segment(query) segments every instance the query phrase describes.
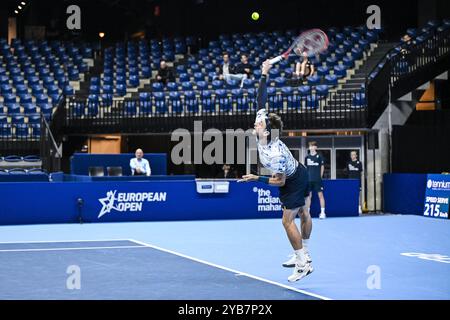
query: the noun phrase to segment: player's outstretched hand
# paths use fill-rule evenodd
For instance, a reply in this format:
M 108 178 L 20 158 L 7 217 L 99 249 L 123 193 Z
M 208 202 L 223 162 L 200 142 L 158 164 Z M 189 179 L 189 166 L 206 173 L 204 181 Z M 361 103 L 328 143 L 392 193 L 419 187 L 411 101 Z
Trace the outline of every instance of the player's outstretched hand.
M 268 59 L 264 61 L 262 65 L 262 74 L 267 75 L 269 71 L 272 67 L 272 64 L 270 63 L 270 59 Z
M 259 177 L 258 176 L 253 174 L 248 174 L 250 175 L 245 175 L 241 177 L 243 178 L 237 181 L 239 182 L 246 182 L 257 181 Z

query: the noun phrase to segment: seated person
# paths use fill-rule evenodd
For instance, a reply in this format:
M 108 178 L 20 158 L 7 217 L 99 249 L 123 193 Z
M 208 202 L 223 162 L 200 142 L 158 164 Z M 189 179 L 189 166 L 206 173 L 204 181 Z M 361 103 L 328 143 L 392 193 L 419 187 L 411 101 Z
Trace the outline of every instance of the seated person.
M 161 60 L 160 63 L 160 68 L 156 76 L 156 81 L 163 83 L 164 85 L 168 83 L 166 82 L 171 82 L 175 81 L 175 76 L 173 70 L 167 64 L 165 60 Z
M 219 173 L 216 177 L 216 178 L 227 179 L 233 179 L 237 178 L 237 176 L 236 172 L 231 170 L 231 166 L 228 164 L 224 164 L 222 167 L 222 172 Z
M 236 74 L 244 74 L 248 77 L 246 78 L 250 78 L 252 74 L 252 67 L 248 61 L 248 57 L 247 54 L 242 54 L 241 57 L 241 63 L 238 64 L 235 71 Z
M 149 163 L 148 160 L 147 160 L 143 158 L 144 154 L 142 150 L 143 149 L 137 149 L 135 153 L 135 158 L 130 159 L 130 164 L 131 172 L 133 176 L 141 175 L 150 176 L 151 174 L 151 168 Z
M 314 74 L 315 70 L 314 66 L 309 59 L 308 53 L 307 52 L 303 52 L 302 56 L 303 58 L 302 63 L 298 62 L 296 63 L 296 67 L 293 76 L 294 78 L 299 80 L 303 80 L 310 76 Z
M 241 81 L 244 76 L 245 75 L 239 74 L 234 74 L 234 66 L 232 66 L 229 58 L 229 54 L 225 51 L 222 56 L 223 58 L 223 63 L 218 67 L 219 71 L 219 74 L 218 79 L 228 81 L 232 79 L 236 80 Z

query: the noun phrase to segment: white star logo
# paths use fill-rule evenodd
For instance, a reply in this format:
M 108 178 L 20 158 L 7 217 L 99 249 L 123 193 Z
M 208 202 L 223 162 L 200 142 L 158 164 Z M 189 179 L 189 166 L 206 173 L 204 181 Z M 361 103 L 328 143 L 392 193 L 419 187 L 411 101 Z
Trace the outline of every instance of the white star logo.
M 98 218 L 99 218 L 106 214 L 111 212 L 112 209 L 118 210 L 114 206 L 114 201 L 117 200 L 115 196 L 117 190 L 114 191 L 109 191 L 107 192 L 107 196 L 104 198 L 99 199 L 99 200 L 103 206 L 98 216 Z

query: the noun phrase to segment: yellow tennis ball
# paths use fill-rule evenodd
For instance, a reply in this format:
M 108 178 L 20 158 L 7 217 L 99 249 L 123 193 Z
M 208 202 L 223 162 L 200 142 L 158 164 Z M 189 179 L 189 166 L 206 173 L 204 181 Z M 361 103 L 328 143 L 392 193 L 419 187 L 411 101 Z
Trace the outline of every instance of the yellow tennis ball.
M 257 12 L 253 12 L 251 16 L 254 21 L 255 19 L 255 21 L 259 19 L 259 13 Z

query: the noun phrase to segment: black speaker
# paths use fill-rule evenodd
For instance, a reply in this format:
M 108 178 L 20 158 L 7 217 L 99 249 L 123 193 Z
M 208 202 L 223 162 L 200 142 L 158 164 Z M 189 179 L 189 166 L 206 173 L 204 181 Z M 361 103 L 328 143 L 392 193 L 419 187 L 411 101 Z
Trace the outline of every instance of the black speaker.
M 368 137 L 368 149 L 371 150 L 376 149 L 376 151 L 379 147 L 378 134 L 378 132 L 369 132 Z

